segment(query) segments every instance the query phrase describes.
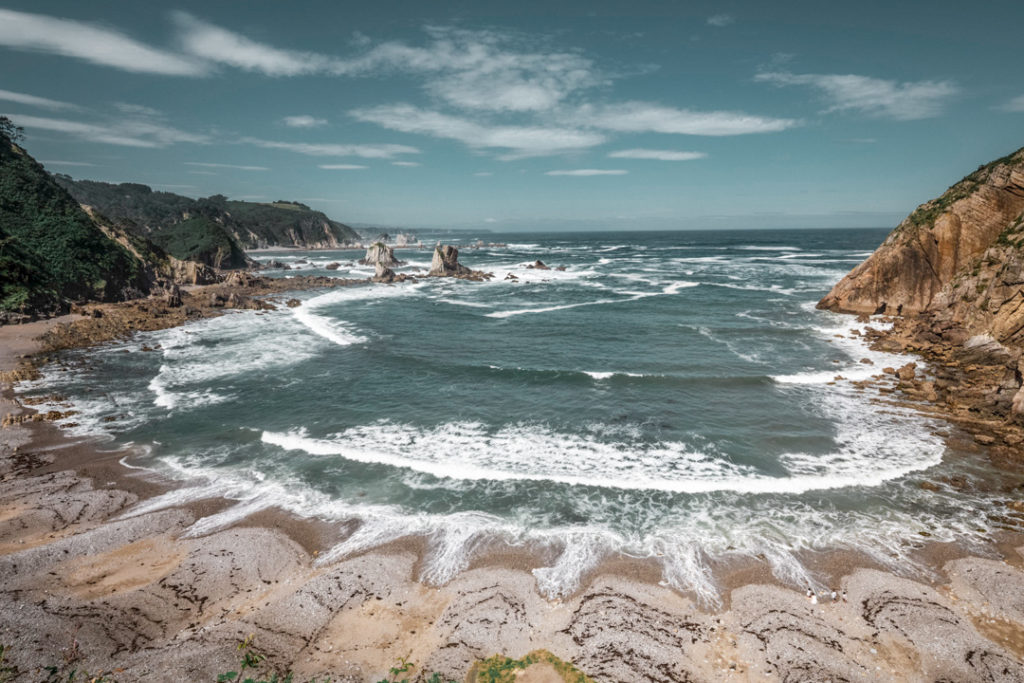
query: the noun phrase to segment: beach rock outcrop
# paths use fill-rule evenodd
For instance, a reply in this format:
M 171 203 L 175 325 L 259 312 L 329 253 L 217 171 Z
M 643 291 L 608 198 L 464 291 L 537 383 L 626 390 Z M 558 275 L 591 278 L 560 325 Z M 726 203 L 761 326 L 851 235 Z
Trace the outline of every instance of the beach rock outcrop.
M 959 278 L 977 277 L 986 263 L 1002 268 L 1003 248 L 1024 238 L 1024 159 L 1022 149 L 982 167 L 951 187 L 940 197 L 921 205 L 896 228 L 870 257 L 847 275 L 818 304 L 819 308 L 848 313 L 914 314 L 924 311 L 934 304 L 949 306 L 954 298 L 942 292 Z M 1017 257 L 1012 266 L 1017 275 L 1024 273 L 1024 263 Z M 1020 311 L 1019 322 L 1024 326 L 1024 311 Z
M 493 273 L 487 273 L 473 270 L 459 263 L 458 258 L 459 252 L 457 248 L 451 245 L 444 245 L 438 244 L 434 249 L 429 276 L 438 277 L 452 277 L 479 281 L 493 278 Z

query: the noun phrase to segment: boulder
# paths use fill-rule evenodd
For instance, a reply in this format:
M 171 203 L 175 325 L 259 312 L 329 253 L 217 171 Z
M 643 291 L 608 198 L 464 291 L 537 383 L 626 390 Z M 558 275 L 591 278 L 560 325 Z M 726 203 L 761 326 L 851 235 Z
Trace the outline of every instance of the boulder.
M 338 262 L 333 262 L 328 264 L 324 267 L 328 270 L 337 270 L 339 269 L 341 264 Z
M 963 345 L 965 350 L 963 358 L 964 362 L 988 364 L 993 365 L 1004 364 L 1012 359 L 1013 353 L 990 334 L 981 334 L 970 337 Z
M 903 381 L 908 381 L 914 379 L 916 372 L 916 363 L 911 362 L 903 366 L 896 371 L 896 374 L 899 379 Z
M 527 266 L 527 269 L 550 270 L 550 268 L 538 259 L 535 263 Z
M 292 308 L 298 307 L 302 305 L 301 300 L 294 298 L 290 298 L 286 303 L 287 307 Z

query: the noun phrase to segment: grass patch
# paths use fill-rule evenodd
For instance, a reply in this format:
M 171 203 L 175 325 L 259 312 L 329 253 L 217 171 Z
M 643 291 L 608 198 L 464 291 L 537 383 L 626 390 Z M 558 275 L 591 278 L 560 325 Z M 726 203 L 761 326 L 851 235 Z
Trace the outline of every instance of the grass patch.
M 521 672 L 533 665 L 538 663 L 550 665 L 557 673 L 564 683 L 596 683 L 592 679 L 571 664 L 560 659 L 546 650 L 536 650 L 519 659 L 514 659 L 501 655 L 496 655 L 476 663 L 471 669 L 467 679 L 468 683 L 513 683 Z

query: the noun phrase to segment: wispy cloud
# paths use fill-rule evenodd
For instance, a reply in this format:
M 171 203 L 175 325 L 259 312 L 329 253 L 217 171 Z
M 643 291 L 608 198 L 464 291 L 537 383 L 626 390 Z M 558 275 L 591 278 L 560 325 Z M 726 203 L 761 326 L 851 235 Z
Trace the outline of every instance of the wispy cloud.
M 494 125 L 482 124 L 466 118 L 418 108 L 407 104 L 398 104 L 354 110 L 351 115 L 361 121 L 374 123 L 389 129 L 407 133 L 425 134 L 435 137 L 456 140 L 472 148 L 505 150 L 504 159 L 540 156 L 586 149 L 604 143 L 605 137 L 599 133 L 558 127 Z
M 545 175 L 552 176 L 614 176 L 627 174 L 628 170 L 614 169 L 572 169 L 570 170 L 554 170 L 546 172 Z
M 354 164 L 326 164 L 322 165 L 319 165 L 319 168 L 327 170 L 359 170 L 368 168 L 367 166 Z
M 473 174 L 476 177 L 486 177 L 493 176 L 493 172 L 489 172 L 483 171 L 485 172 L 477 172 Z
M 242 138 L 239 142 L 267 149 L 281 149 L 309 156 L 337 157 L 354 156 L 363 158 L 388 159 L 405 154 L 415 154 L 420 152 L 419 148 L 398 144 L 349 144 L 327 143 L 299 143 L 272 141 L 253 138 Z
M 787 72 L 768 72 L 755 75 L 755 80 L 774 84 L 778 86 L 808 86 L 818 91 L 827 104 L 825 112 L 858 111 L 872 116 L 900 120 L 913 120 L 931 118 L 940 115 L 948 101 L 959 93 L 959 88 L 951 81 L 931 81 L 901 82 L 851 74 L 795 74 Z
M 426 27 L 428 39 L 424 46 L 398 41 L 389 41 L 366 47 L 361 53 L 345 58 L 325 54 L 279 48 L 207 22 L 185 12 L 176 12 L 175 16 L 183 49 L 197 58 L 271 76 L 292 76 L 316 74 L 356 77 L 398 72 L 422 76 L 422 88 L 431 96 L 463 109 L 494 111 L 538 111 L 553 108 L 574 92 L 605 83 L 608 79 L 599 73 L 591 60 L 574 51 L 551 49 L 521 35 L 490 30 L 469 30 L 446 27 Z
M 197 60 L 165 50 L 148 46 L 116 30 L 84 22 L 19 11 L 0 9 L 0 45 L 12 48 L 61 55 L 131 72 L 179 76 L 197 76 L 207 72 L 206 66 Z
M 159 117 L 163 115 L 160 111 L 153 108 L 137 104 L 121 102 L 115 102 L 114 107 L 119 111 L 123 113 L 136 116 L 153 117 Z
M 309 115 L 296 115 L 294 116 L 286 116 L 282 121 L 286 126 L 296 128 L 313 128 L 323 126 L 328 123 L 327 119 L 319 118 Z
M 395 166 L 406 167 L 417 167 L 422 165 L 418 162 L 408 161 L 395 161 L 390 163 Z
M 78 167 L 93 167 L 95 164 L 87 162 L 56 160 L 47 160 L 38 162 L 46 166 L 55 166 Z
M 15 92 L 6 90 L 0 90 L 0 101 L 6 101 L 29 106 L 56 110 L 65 109 L 77 109 L 77 106 L 69 103 L 36 96 L 28 94 Z
M 654 103 L 634 101 L 619 104 L 603 105 L 585 105 L 572 112 L 568 118 L 586 126 L 621 132 L 649 132 L 706 136 L 726 136 L 778 132 L 801 125 L 801 121 L 794 119 L 757 116 L 741 112 L 721 111 L 698 111 L 668 107 Z
M 100 123 L 91 123 L 62 119 L 14 114 L 2 114 L 9 117 L 17 124 L 26 128 L 61 132 L 89 142 L 98 142 L 123 146 L 149 148 L 163 147 L 176 143 L 195 143 L 200 144 L 209 142 L 208 136 L 186 132 L 157 122 L 142 120 L 129 120 Z
M 184 165 L 199 167 L 210 168 L 231 169 L 247 171 L 270 171 L 268 167 L 261 166 L 239 165 L 219 163 L 203 162 L 184 162 Z
M 703 152 L 663 150 L 651 149 L 628 149 L 613 152 L 608 155 L 611 158 L 620 158 L 650 160 L 671 161 L 686 161 L 706 158 L 707 154 Z
M 179 28 L 179 35 L 183 49 L 195 57 L 249 71 L 256 71 L 271 76 L 294 76 L 328 71 L 332 61 L 330 57 L 307 52 L 275 48 L 201 20 L 188 13 L 179 11 L 172 14 Z
M 706 24 L 717 27 L 723 27 L 732 24 L 735 20 L 731 14 L 721 13 L 708 17 Z
M 1011 100 L 1000 107 L 1002 110 L 1012 112 L 1024 112 L 1024 94 Z

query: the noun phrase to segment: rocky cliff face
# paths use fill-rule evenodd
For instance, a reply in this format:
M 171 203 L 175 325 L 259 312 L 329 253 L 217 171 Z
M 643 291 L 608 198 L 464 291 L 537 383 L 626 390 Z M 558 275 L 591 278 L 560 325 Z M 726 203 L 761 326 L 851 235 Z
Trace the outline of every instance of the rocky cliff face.
M 819 303 L 817 307 L 840 312 L 910 314 L 925 311 L 934 305 L 944 308 L 960 303 L 965 292 L 964 273 L 976 278 L 989 260 L 1003 261 L 1018 251 L 1007 241 L 1007 232 L 1019 229 L 1024 208 L 1024 153 L 1023 149 L 980 168 L 950 188 L 940 197 L 920 206 L 892 232 L 874 254 L 852 271 Z M 959 293 L 946 290 L 959 278 Z M 991 273 L 986 282 L 1002 276 Z M 981 264 L 979 272 L 972 271 Z

